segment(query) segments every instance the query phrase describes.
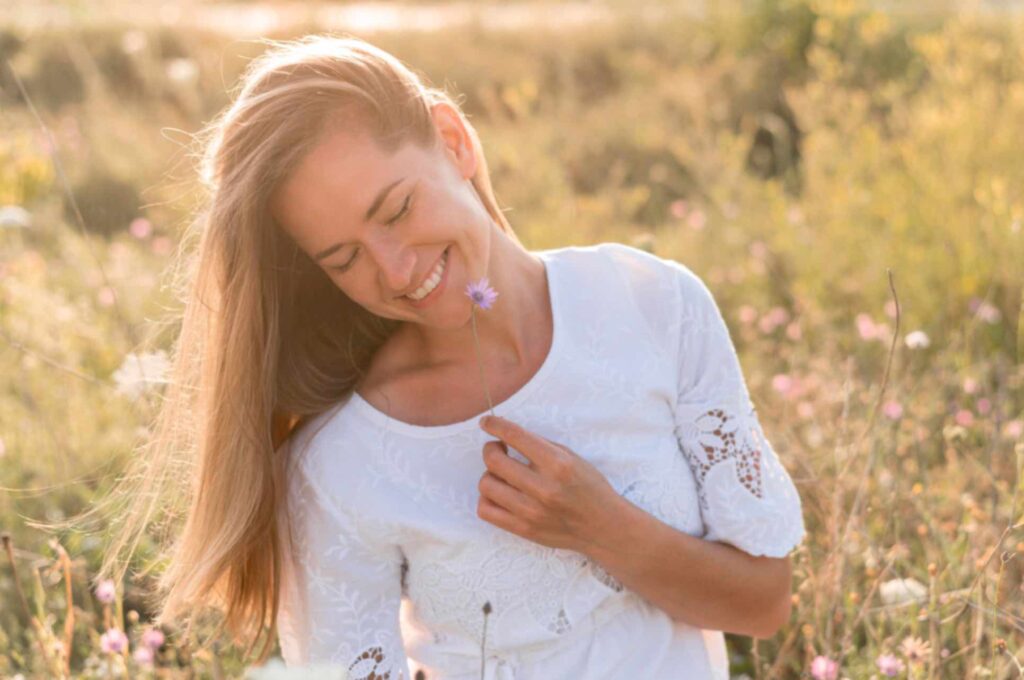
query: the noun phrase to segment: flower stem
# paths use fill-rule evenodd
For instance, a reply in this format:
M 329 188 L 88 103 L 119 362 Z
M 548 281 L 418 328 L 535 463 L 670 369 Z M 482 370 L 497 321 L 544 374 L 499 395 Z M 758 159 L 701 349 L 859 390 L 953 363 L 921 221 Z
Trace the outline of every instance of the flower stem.
M 475 311 L 476 305 L 471 306 L 471 315 L 472 327 L 476 351 L 478 368 L 480 373 L 480 380 L 484 390 L 491 416 L 495 415 L 494 414 L 493 406 L 483 371 L 482 360 L 475 317 Z

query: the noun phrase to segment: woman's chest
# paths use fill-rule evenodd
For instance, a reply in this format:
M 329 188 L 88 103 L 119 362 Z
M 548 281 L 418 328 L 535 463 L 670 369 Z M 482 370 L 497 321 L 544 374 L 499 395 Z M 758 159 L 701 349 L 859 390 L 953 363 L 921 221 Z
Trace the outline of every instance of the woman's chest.
M 355 389 L 362 398 L 379 411 L 401 422 L 424 427 L 438 427 L 465 421 L 481 414 L 490 406 L 501 404 L 524 388 L 538 372 L 551 348 L 551 339 L 544 340 L 544 329 L 538 329 L 538 338 L 527 347 L 521 362 L 488 358 L 482 363 L 474 353 L 458 361 L 451 360 L 433 364 L 420 362 L 410 365 L 399 343 L 396 350 L 386 345 L 376 356 L 366 376 Z
M 541 546 L 482 519 L 477 514 L 480 479 L 486 471 L 481 448 L 492 437 L 483 431 L 469 431 L 436 441 L 412 443 L 405 437 L 385 436 L 368 462 L 362 498 L 390 499 L 372 510 L 386 519 L 407 560 L 405 586 L 415 620 L 437 634 L 476 639 L 483 627 L 483 603 L 491 603 L 488 637 L 498 644 L 519 645 L 557 637 L 575 628 L 600 601 L 624 589 L 597 564 L 578 553 Z M 644 511 L 691 535 L 703 535 L 695 482 L 675 439 L 672 412 L 659 391 L 620 384 L 611 376 L 603 376 L 613 384 L 594 383 L 590 388 L 601 397 L 590 408 L 570 399 L 547 400 L 563 388 L 549 384 L 543 396 L 503 415 L 528 429 L 572 449 L 606 477 L 616 492 Z M 589 391 L 577 388 L 575 398 L 585 398 Z M 527 459 L 514 449 L 510 455 L 525 463 Z

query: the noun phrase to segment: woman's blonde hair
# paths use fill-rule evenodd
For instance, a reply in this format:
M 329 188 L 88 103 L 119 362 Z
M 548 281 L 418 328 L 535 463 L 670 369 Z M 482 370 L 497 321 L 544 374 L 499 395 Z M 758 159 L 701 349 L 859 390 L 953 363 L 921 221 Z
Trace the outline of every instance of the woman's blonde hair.
M 98 576 L 120 582 L 126 572 L 125 549 L 133 555 L 158 510 L 185 521 L 165 532 L 174 539 L 159 555 L 163 570 L 156 599 L 158 625 L 187 619 L 190 630 L 200 608 L 212 606 L 236 643 L 248 638 L 247 659 L 266 624 L 269 629 L 257 663 L 265 662 L 275 639 L 283 552 L 286 548 L 279 521 L 287 509 L 288 437 L 297 427 L 337 403 L 350 392 L 376 350 L 395 329 L 398 322 L 376 316 L 348 300 L 319 267 L 275 223 L 266 204 L 271 193 L 328 131 L 344 126 L 366 132 L 387 153 L 411 142 L 427 149 L 441 143 L 430 112 L 433 105 L 445 101 L 459 112 L 475 144 L 478 168 L 471 182 L 483 204 L 499 227 L 518 243 L 495 198 L 477 134 L 448 93 L 428 86 L 396 57 L 357 38 L 317 35 L 291 41 L 262 41 L 271 47 L 247 65 L 235 101 L 197 135 L 202 152 L 200 173 L 209 198 L 185 235 L 199 240 L 193 256 L 184 245 L 179 251 L 179 280 L 186 307 L 173 353 L 173 372 L 150 438 L 140 448 L 109 500 L 120 499 L 127 505 Z

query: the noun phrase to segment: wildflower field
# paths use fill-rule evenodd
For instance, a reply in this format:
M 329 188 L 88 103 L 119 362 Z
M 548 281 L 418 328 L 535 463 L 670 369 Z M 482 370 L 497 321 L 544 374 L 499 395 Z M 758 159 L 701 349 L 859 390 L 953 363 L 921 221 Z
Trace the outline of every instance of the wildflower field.
M 704 4 L 704 15 L 664 10 L 653 22 L 635 6 L 604 5 L 615 20 L 574 23 L 553 31 L 548 21 L 502 30 L 470 23 L 425 30 L 351 31 L 400 57 L 435 84 L 457 92 L 484 145 L 497 195 L 522 241 L 532 250 L 618 240 L 683 262 L 707 282 L 726 315 L 762 425 L 801 494 L 809 535 L 794 553 L 793 612 L 789 624 L 769 640 L 727 635 L 734 678 L 1024 678 L 1024 13 L 1008 2 L 999 13 L 932 3 L 900 3 L 898 11 L 858 0 L 762 0 Z M 230 87 L 248 59 L 266 49 L 256 40 L 198 28 L 174 11 L 149 24 L 125 23 L 75 4 L 79 24 L 60 26 L 26 20 L 19 3 L 0 11 L 0 324 L 0 677 L 244 677 L 248 663 L 239 650 L 209 632 L 153 629 L 145 596 L 160 566 L 152 556 L 180 517 L 161 518 L 124 583 L 94 580 L 111 527 L 100 521 L 78 530 L 47 530 L 45 526 L 75 516 L 104 496 L 146 433 L 159 400 L 179 305 L 166 281 L 188 217 L 200 200 L 189 136 L 229 102 Z M 262 36 L 285 39 L 326 28 L 310 22 Z M 556 2 L 538 10 L 557 17 Z

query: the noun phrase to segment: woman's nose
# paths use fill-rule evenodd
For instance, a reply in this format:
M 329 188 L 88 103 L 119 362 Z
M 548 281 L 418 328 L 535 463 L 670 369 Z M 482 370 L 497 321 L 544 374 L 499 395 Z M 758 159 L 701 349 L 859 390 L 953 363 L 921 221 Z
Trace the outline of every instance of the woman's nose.
M 397 295 L 412 286 L 416 263 L 415 251 L 397 240 L 384 238 L 369 246 L 372 255 L 377 263 L 380 283 L 383 288 Z

